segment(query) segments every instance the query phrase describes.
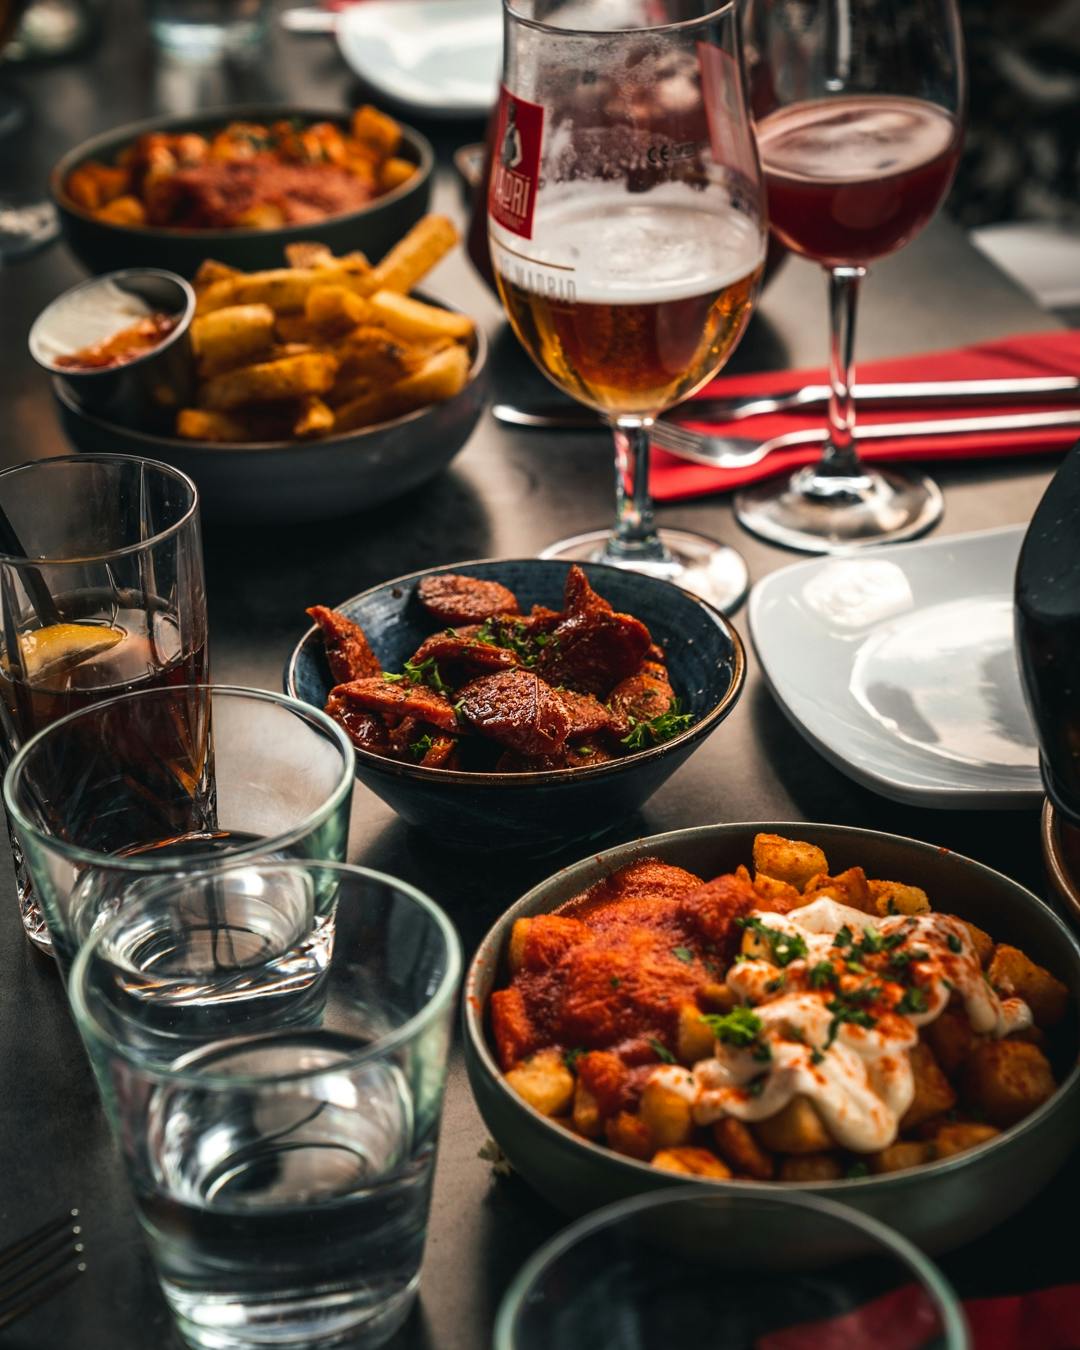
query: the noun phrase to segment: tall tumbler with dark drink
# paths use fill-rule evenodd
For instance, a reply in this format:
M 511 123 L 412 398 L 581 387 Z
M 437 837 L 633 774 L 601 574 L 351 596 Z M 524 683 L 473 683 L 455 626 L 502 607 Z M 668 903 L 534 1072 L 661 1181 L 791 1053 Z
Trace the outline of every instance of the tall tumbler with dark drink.
M 207 620 L 197 492 L 189 477 L 164 464 L 128 456 L 82 455 L 31 462 L 0 473 L 0 712 L 3 725 L 2 749 L 8 761 L 36 733 L 73 712 L 124 693 L 205 682 L 207 675 Z M 41 951 L 52 951 L 52 941 L 13 834 L 20 909 L 28 937 Z
M 870 263 L 908 244 L 932 218 L 949 189 L 960 152 L 964 72 L 959 18 L 952 0 L 751 0 L 744 11 L 758 145 L 766 181 L 771 229 L 788 248 L 825 268 L 829 277 L 831 323 L 829 437 L 821 462 L 792 476 L 743 491 L 736 496 L 737 518 L 750 531 L 788 547 L 816 552 L 910 538 L 930 528 L 940 516 L 943 499 L 928 477 L 866 468 L 856 454 L 853 351 L 857 291 Z

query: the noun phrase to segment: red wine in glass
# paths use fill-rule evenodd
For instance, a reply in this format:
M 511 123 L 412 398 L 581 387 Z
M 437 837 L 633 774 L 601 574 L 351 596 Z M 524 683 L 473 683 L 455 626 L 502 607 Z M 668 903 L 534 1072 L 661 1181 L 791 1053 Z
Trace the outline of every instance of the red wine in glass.
M 916 98 L 859 94 L 792 103 L 763 118 L 757 125 L 758 144 L 764 170 L 772 228 L 789 248 L 828 267 L 865 264 L 901 248 L 933 217 L 952 180 L 960 149 L 960 129 L 955 119 L 944 109 Z

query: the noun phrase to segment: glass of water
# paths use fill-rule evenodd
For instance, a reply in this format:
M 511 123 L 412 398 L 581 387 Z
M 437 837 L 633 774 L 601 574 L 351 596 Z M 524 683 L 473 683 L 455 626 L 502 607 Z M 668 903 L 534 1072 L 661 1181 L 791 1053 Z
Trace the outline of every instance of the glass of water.
M 68 988 L 77 1025 L 88 1049 L 162 1287 L 185 1341 L 201 1350 L 252 1350 L 256 1347 L 375 1347 L 403 1323 L 417 1293 L 461 954 L 454 927 L 434 903 L 401 881 L 355 866 L 294 862 L 229 864 L 144 887 L 96 928 L 75 961 Z M 329 895 L 334 935 L 327 959 L 312 955 L 311 935 Z M 279 977 L 283 964 L 294 974 L 288 989 Z
M 170 688 L 136 692 L 89 706 L 56 722 L 31 738 L 11 763 L 4 781 L 4 800 L 63 973 L 69 969 L 78 946 L 101 915 L 123 904 L 134 883 L 186 872 L 220 858 L 293 857 L 342 861 L 346 854 L 355 758 L 346 734 L 320 710 L 280 694 L 229 686 L 180 685 Z
M 242 57 L 255 51 L 266 35 L 270 5 L 269 0 L 149 0 L 149 18 L 152 35 L 161 48 L 174 57 L 199 63 L 216 62 L 228 57 Z

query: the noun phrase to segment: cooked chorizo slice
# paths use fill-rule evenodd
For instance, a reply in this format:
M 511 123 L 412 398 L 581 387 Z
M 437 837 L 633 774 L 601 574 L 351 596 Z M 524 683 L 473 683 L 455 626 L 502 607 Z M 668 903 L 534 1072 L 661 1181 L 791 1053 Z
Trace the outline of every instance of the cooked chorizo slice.
M 456 768 L 456 750 L 458 741 L 456 737 L 441 735 L 432 735 L 419 762 L 423 767 L 431 767 Z
M 512 591 L 500 583 L 459 574 L 426 575 L 419 583 L 417 589 L 418 599 L 428 613 L 446 625 L 481 623 L 484 619 L 505 613 L 517 614 L 519 610 L 518 602 Z
M 520 664 L 517 654 L 508 648 L 489 644 L 482 641 L 439 633 L 425 639 L 411 659 L 417 666 L 429 659 L 434 659 L 442 679 L 455 688 L 478 676 L 500 669 L 513 667 Z
M 519 667 L 480 677 L 470 682 L 461 690 L 458 704 L 462 717 L 481 734 L 525 755 L 547 755 L 557 751 L 566 742 L 568 719 L 557 694 L 533 672 Z
M 381 674 L 382 668 L 361 627 L 340 612 L 324 606 L 317 605 L 308 608 L 306 612 L 321 630 L 331 674 L 336 684 Z
M 629 615 L 594 609 L 587 609 L 570 614 L 553 631 L 550 642 L 539 651 L 536 670 L 553 684 L 568 686 L 604 698 L 614 687 L 637 671 L 651 642 L 649 631 L 643 623 Z
M 583 569 L 575 563 L 569 568 L 564 589 L 564 608 L 567 614 L 595 611 L 609 613 L 614 612 L 611 604 L 593 590 Z
M 568 722 L 567 741 L 574 742 L 588 740 L 616 728 L 616 720 L 609 709 L 591 694 L 580 693 L 568 688 L 562 688 L 557 691 L 558 697 L 566 713 Z
M 613 761 L 616 757 L 601 745 L 580 743 L 566 746 L 567 766 L 572 768 L 583 767 L 588 767 L 598 764 Z
M 513 750 L 505 750 L 500 756 L 494 766 L 494 771 L 507 773 L 524 772 L 538 772 L 571 767 L 571 763 L 568 748 L 564 746 L 549 755 L 525 755 Z
M 386 727 L 378 714 L 350 706 L 333 691 L 329 697 L 325 709 L 326 713 L 343 728 L 355 747 L 377 754 L 386 754 L 388 747 L 388 736 Z
M 330 693 L 340 697 L 346 706 L 400 717 L 411 716 L 443 731 L 456 732 L 459 726 L 453 706 L 445 695 L 424 685 L 405 680 L 392 681 L 381 678 L 369 678 L 352 681 L 338 686 Z
M 675 697 L 665 671 L 662 677 L 646 672 L 644 666 L 634 674 L 622 681 L 612 690 L 608 701 L 613 711 L 632 717 L 639 722 L 651 721 L 669 711 Z

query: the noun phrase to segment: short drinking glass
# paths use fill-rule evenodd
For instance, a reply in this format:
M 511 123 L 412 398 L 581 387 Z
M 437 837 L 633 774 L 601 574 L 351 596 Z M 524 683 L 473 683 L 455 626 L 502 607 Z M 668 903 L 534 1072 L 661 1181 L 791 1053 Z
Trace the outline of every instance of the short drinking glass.
M 190 478 L 169 466 L 137 457 L 85 454 L 26 463 L 0 473 L 0 714 L 4 722 L 0 746 L 6 763 L 36 732 L 79 709 L 126 692 L 202 682 L 207 678 L 207 618 L 197 492 Z M 27 935 L 42 951 L 51 951 L 51 939 L 12 835 L 20 906 Z
M 48 727 L 29 742 L 11 764 L 4 782 L 5 800 L 50 930 L 62 972 L 69 968 L 78 946 L 101 916 L 123 902 L 133 885 L 165 874 L 180 874 L 219 858 L 294 857 L 340 861 L 345 858 L 354 772 L 354 752 L 344 732 L 321 711 L 279 694 L 225 686 L 184 686 L 131 694 L 83 709 Z
M 144 889 L 96 929 L 75 959 L 69 996 L 132 1184 L 138 1212 L 164 1292 L 186 1342 L 203 1350 L 378 1346 L 405 1320 L 417 1292 L 461 953 L 453 926 L 431 901 L 405 884 L 366 869 L 337 865 L 260 862 L 205 871 Z M 320 896 L 332 896 L 333 943 L 329 960 L 305 962 Z M 285 993 L 276 971 L 284 962 L 295 976 Z M 268 1003 L 260 991 L 264 970 L 277 996 Z

